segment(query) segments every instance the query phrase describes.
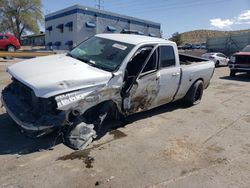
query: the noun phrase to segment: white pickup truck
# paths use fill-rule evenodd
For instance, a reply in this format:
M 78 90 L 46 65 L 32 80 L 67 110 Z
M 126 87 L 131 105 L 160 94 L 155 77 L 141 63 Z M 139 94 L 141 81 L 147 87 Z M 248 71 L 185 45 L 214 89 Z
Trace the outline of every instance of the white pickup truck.
M 178 54 L 176 43 L 163 39 L 136 35 L 122 34 L 100 34 L 86 40 L 67 54 L 56 55 L 32 59 L 15 64 L 9 67 L 7 71 L 12 77 L 12 83 L 7 86 L 2 92 L 2 102 L 7 112 L 16 123 L 27 133 L 37 137 L 47 134 L 57 129 L 63 132 L 65 144 L 74 149 L 84 149 L 98 134 L 98 129 L 107 115 L 115 117 L 125 117 L 136 112 L 148 110 L 180 99 L 190 105 L 198 104 L 202 98 L 203 90 L 208 87 L 214 72 L 214 64 L 210 61 L 190 56 Z

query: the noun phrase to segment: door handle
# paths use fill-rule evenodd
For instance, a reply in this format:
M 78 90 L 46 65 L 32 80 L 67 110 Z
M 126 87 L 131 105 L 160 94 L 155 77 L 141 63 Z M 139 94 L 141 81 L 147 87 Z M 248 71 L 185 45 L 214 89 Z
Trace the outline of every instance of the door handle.
M 172 76 L 179 76 L 181 74 L 177 72 L 178 73 L 173 73 Z

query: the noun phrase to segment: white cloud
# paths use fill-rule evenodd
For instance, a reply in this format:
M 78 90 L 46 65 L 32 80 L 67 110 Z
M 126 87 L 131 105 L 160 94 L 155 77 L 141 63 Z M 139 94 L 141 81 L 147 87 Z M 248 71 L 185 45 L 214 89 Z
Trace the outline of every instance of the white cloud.
M 250 10 L 246 10 L 244 11 L 237 16 L 233 18 L 229 19 L 224 19 L 218 18 L 210 19 L 210 24 L 213 28 L 222 29 L 231 29 L 231 25 L 232 26 L 237 24 L 238 26 L 239 24 L 242 25 L 250 24 Z
M 210 20 L 210 24 L 214 27 L 221 29 L 227 28 L 231 28 L 229 27 L 235 23 L 233 21 L 229 19 L 223 20 L 220 18 L 215 18 L 217 19 L 212 19 Z
M 238 16 L 238 20 L 246 20 L 250 21 L 250 10 L 247 10 L 245 11 Z

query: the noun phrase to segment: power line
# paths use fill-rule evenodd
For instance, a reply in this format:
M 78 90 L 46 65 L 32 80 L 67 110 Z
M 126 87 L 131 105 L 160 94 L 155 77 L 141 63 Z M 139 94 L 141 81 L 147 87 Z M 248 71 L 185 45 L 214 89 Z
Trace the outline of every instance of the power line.
M 132 9 L 132 10 L 130 9 L 131 12 L 140 13 L 147 13 L 144 11 L 153 11 L 151 10 L 156 11 L 165 10 L 178 9 L 191 7 L 198 6 L 209 5 L 213 4 L 211 5 L 216 5 L 215 3 L 229 2 L 227 1 L 229 0 L 216 0 L 218 1 L 208 2 L 196 2 L 198 1 L 189 2 L 189 3 L 185 5 L 181 4 L 172 4 L 172 6 L 169 6 L 168 4 L 160 6 L 154 7 L 149 7 L 141 8 L 141 6 L 139 10 L 137 9 Z

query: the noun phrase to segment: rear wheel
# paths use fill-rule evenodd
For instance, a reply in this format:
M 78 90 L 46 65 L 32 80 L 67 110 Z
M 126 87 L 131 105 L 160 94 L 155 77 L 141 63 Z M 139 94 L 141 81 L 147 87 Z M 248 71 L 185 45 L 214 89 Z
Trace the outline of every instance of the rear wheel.
M 230 70 L 230 77 L 235 77 L 236 75 L 236 71 L 232 70 Z
M 11 45 L 10 44 L 7 48 L 7 51 L 10 52 L 15 52 L 16 50 L 15 46 Z
M 220 63 L 221 62 L 217 61 L 216 60 L 215 67 L 219 67 Z
M 199 104 L 202 98 L 203 94 L 204 84 L 203 86 L 203 81 L 199 80 L 193 84 L 184 98 L 185 103 L 191 106 L 194 105 Z
M 7 51 L 10 52 L 15 52 L 16 50 L 15 46 L 11 45 L 7 46 Z M 8 56 L 6 57 L 4 58 L 6 59 L 11 59 L 14 57 Z

